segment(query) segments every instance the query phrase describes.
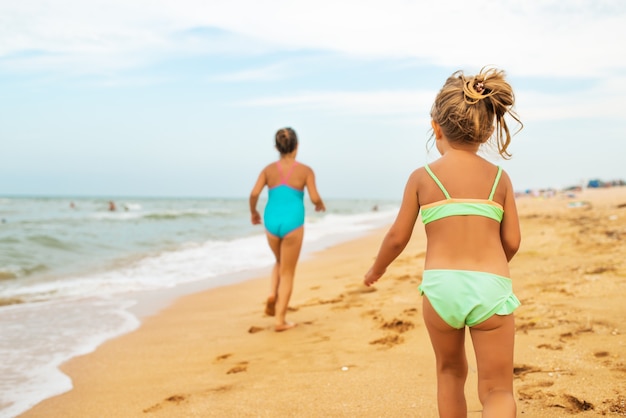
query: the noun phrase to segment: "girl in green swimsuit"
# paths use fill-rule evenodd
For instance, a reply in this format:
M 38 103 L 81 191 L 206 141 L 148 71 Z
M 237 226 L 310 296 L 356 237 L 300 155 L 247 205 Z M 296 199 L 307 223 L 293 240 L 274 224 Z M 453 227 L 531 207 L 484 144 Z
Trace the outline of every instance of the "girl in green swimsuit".
M 464 390 L 468 369 L 465 348 L 465 326 L 469 327 L 476 354 L 479 398 L 483 406 L 483 417 L 516 417 L 516 406 L 513 391 L 514 311 L 520 303 L 513 293 L 508 264 L 519 248 L 521 237 L 512 184 L 506 172 L 476 154 L 481 146 L 493 140 L 502 158 L 510 158 L 508 147 L 512 138 L 504 115 L 508 115 L 523 127 L 513 110 L 514 98 L 511 86 L 506 82 L 502 70 L 484 69 L 477 75 L 468 77 L 459 71 L 449 77 L 437 96 L 431 110 L 433 136 L 441 157 L 431 164 L 417 169 L 409 177 L 397 218 L 384 239 L 375 262 L 365 276 L 364 284 L 371 286 L 384 274 L 387 267 L 406 247 L 420 210 L 427 237 L 427 250 L 422 281 L 419 290 L 423 296 L 423 316 L 436 357 L 439 414 L 443 417 L 466 417 L 467 411 Z

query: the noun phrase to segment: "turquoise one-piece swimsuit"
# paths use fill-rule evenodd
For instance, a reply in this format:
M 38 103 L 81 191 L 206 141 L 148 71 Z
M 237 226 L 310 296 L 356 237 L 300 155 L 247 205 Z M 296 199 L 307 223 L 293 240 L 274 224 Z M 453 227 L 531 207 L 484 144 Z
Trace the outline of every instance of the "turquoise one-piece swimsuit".
M 281 177 L 281 181 L 279 185 L 268 189 L 268 201 L 265 207 L 264 214 L 264 226 L 269 233 L 280 238 L 297 229 L 304 225 L 305 216 L 304 199 L 304 191 L 288 186 L 287 181 L 297 163 L 294 163 L 288 173 L 284 177 L 279 162 L 276 162 Z

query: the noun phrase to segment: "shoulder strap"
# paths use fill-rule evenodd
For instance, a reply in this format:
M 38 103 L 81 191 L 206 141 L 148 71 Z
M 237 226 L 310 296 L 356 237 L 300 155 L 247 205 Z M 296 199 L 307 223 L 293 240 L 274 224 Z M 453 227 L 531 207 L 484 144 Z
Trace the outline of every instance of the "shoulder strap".
M 502 170 L 503 169 L 499 166 L 498 165 L 498 170 L 491 192 L 489 196 L 489 200 L 493 200 L 494 195 L 501 176 Z
M 428 165 L 425 165 L 424 167 L 433 180 L 434 180 L 441 190 L 447 199 L 451 198 L 447 191 L 438 178 L 437 178 Z
M 281 184 L 286 184 L 295 167 L 297 163 L 295 160 L 288 172 L 283 176 L 282 170 L 280 165 L 280 161 L 277 161 L 277 166 L 279 173 L 281 181 Z

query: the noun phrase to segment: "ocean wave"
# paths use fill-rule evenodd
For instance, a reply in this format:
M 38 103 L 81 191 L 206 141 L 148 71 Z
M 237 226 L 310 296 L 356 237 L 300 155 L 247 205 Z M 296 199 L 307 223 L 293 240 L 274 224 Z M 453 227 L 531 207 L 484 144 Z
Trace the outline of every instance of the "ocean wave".
M 144 216 L 138 212 L 96 212 L 89 215 L 91 219 L 100 220 L 108 220 L 119 221 L 134 220 L 142 218 Z
M 67 250 L 69 251 L 75 249 L 75 246 L 61 240 L 53 236 L 47 235 L 33 235 L 28 237 L 27 236 L 28 241 L 32 242 L 45 247 L 63 250 Z
M 43 264 L 36 264 L 29 266 L 22 266 L 13 264 L 9 264 L 0 268 L 0 281 L 10 280 L 31 275 L 32 274 L 45 272 L 49 269 L 47 265 Z
M 233 214 L 231 211 L 223 210 L 208 210 L 167 210 L 155 212 L 100 212 L 91 214 L 91 218 L 97 220 L 118 221 L 141 220 L 157 221 L 162 220 L 180 220 L 198 218 L 211 218 L 228 217 Z
M 20 304 L 25 302 L 22 299 L 18 298 L 4 298 L 0 297 L 0 306 L 6 306 Z
M 0 270 L 0 280 L 4 280 L 13 279 L 17 278 L 18 276 L 15 272 L 11 271 Z
M 186 218 L 197 218 L 211 216 L 215 215 L 209 211 L 168 211 L 166 212 L 152 213 L 144 214 L 141 218 L 152 220 L 172 220 Z
M 0 237 L 0 244 L 16 244 L 20 241 L 17 238 L 13 237 Z
M 167 288 L 183 283 L 191 282 L 234 272 L 256 268 L 270 264 L 271 254 L 265 243 L 265 236 L 260 235 L 228 241 L 224 240 L 212 240 L 199 244 L 190 244 L 171 251 L 165 251 L 136 259 L 112 269 L 89 274 L 44 281 L 15 289 L 7 289 L 4 293 L 5 297 L 21 298 L 28 301 L 37 301 L 67 297 L 123 293 L 149 289 Z M 241 258 L 240 253 L 246 253 L 246 257 Z

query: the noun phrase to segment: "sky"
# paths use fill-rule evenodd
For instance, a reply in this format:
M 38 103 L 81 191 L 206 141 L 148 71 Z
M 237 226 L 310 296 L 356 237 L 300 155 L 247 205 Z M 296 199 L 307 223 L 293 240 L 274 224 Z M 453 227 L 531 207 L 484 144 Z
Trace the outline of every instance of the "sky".
M 516 96 L 515 109 L 525 127 L 512 138 L 510 161 L 487 153 L 487 159 L 501 165 L 509 174 L 516 189 L 563 188 L 593 179 L 609 180 L 626 179 L 626 52 L 626 2 L 619 0 L 428 0 L 0 0 L 0 195 L 211 197 L 247 197 L 262 167 L 277 159 L 273 134 L 284 126 L 295 128 L 300 140 L 298 160 L 313 167 L 322 198 L 364 198 L 399 199 L 410 172 L 438 157 L 436 149 L 428 150 L 431 104 L 446 78 L 459 69 L 472 76 L 486 65 L 504 70 Z

